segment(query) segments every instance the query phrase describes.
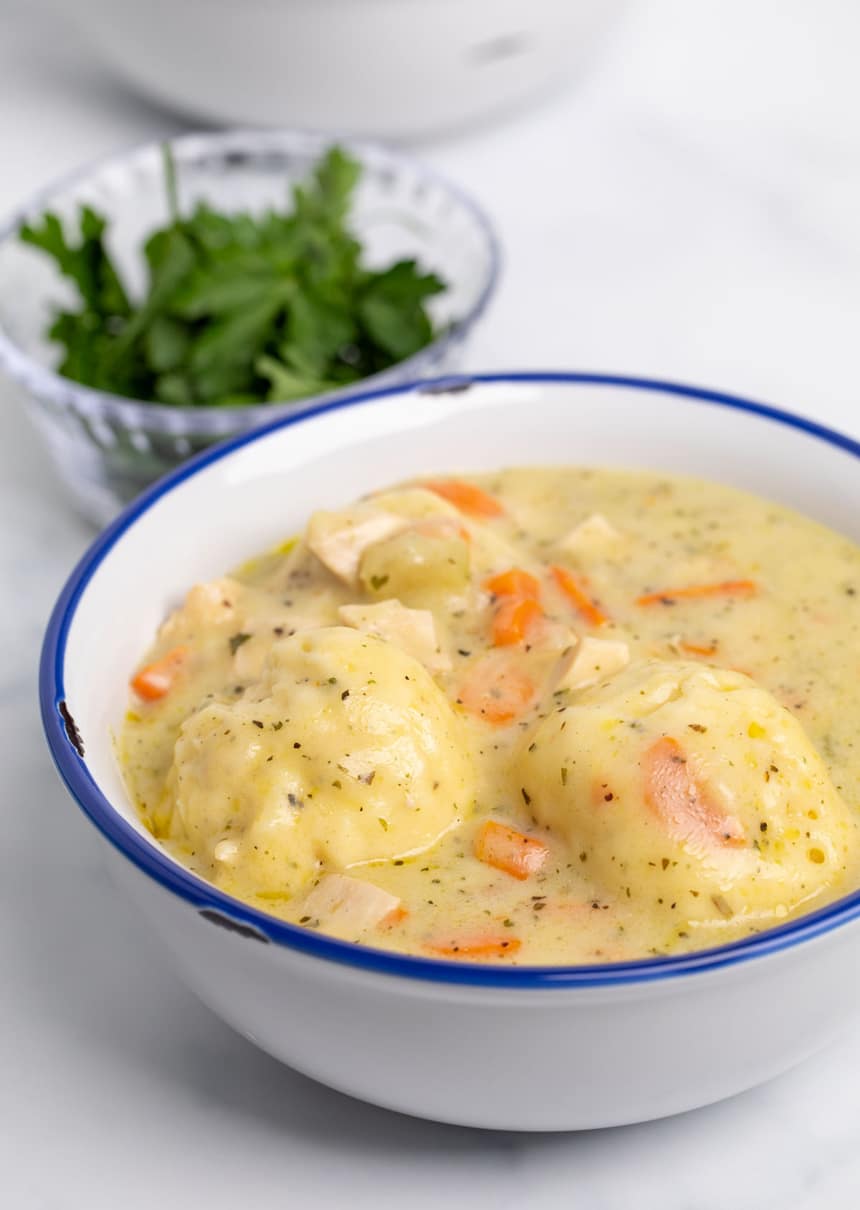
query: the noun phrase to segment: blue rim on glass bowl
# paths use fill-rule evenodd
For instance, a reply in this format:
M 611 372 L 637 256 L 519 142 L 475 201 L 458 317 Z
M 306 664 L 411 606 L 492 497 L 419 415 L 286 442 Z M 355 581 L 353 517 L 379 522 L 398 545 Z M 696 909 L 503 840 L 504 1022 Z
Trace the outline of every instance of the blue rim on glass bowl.
M 52 263 L 17 239 L 21 224 L 51 209 L 67 220 L 84 201 L 111 220 L 110 247 L 136 294 L 141 283 L 140 244 L 152 229 L 168 220 L 161 143 L 149 143 L 108 157 L 52 184 L 0 224 L 0 365 L 32 398 L 28 411 L 42 435 L 58 472 L 83 515 L 101 526 L 155 479 L 206 447 L 295 410 L 306 401 L 233 407 L 177 407 L 135 400 L 84 387 L 54 371 L 56 351 L 43 336 L 53 308 L 74 297 Z M 500 269 L 499 243 L 487 215 L 474 200 L 429 168 L 405 155 L 373 143 L 304 132 L 235 130 L 221 133 L 184 135 L 168 140 L 176 165 L 181 209 L 203 199 L 228 210 L 284 205 L 289 185 L 305 176 L 318 157 L 336 141 L 363 164 L 351 220 L 366 246 L 370 262 L 384 263 L 401 256 L 415 256 L 424 267 L 438 272 L 451 287 L 430 304 L 440 335 L 418 353 L 375 375 L 314 400 L 342 398 L 360 389 L 385 386 L 455 369 L 465 341 L 494 294 Z
M 485 374 L 404 384 L 318 401 L 202 453 L 149 489 L 99 536 L 73 571 L 50 617 L 41 655 L 39 689 L 42 720 L 51 753 L 68 791 L 101 834 L 134 865 L 182 900 L 263 941 L 373 973 L 393 975 L 442 984 L 523 989 L 627 986 L 730 967 L 804 943 L 860 917 L 860 890 L 788 923 L 727 944 L 682 955 L 585 966 L 505 967 L 414 957 L 344 942 L 282 921 L 230 896 L 171 860 L 158 846 L 138 833 L 103 796 L 74 740 L 62 708 L 65 702 L 64 667 L 67 640 L 78 604 L 99 567 L 128 529 L 164 496 L 208 465 L 273 432 L 319 414 L 419 389 L 427 391 L 464 387 L 471 383 L 573 383 L 671 394 L 694 406 L 703 404 L 750 413 L 845 451 L 860 462 L 860 442 L 817 423 L 770 406 L 730 395 L 665 381 L 587 373 L 532 373 Z

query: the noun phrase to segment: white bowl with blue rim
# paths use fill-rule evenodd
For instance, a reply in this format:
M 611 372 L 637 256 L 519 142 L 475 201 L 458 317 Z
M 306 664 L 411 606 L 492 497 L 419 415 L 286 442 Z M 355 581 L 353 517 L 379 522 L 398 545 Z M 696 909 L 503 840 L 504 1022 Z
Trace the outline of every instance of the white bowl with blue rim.
M 411 957 L 335 940 L 281 921 L 232 898 L 176 863 L 144 829 L 123 787 L 112 743 L 127 704 L 127 676 L 162 618 L 191 582 L 212 578 L 302 525 L 310 511 L 403 478 L 432 471 L 479 471 L 507 464 L 576 463 L 657 468 L 717 479 L 776 500 L 860 540 L 860 444 L 804 419 L 732 397 L 666 383 L 591 375 L 525 374 L 449 380 L 361 393 L 294 413 L 205 453 L 156 485 L 100 536 L 69 579 L 49 623 L 41 665 L 41 706 L 50 749 L 69 791 L 104 838 L 117 882 L 173 953 L 181 977 L 226 1021 L 278 1059 L 337 1089 L 386 1107 L 441 1121 L 484 1127 L 538 1131 L 598 1127 L 652 1119 L 719 1100 L 772 1077 L 820 1049 L 855 1019 L 860 998 L 860 890 L 810 915 L 729 945 L 685 955 L 592 966 L 508 967 Z

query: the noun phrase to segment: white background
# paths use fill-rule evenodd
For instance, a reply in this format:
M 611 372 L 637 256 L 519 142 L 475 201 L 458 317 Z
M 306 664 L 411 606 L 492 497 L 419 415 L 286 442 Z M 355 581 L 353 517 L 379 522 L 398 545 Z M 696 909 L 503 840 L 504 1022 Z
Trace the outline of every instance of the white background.
M 173 975 L 166 958 L 106 881 L 95 836 L 67 799 L 50 766 L 37 718 L 35 671 L 41 632 L 55 594 L 92 534 L 69 512 L 11 386 L 0 382 L 0 741 L 5 775 L 0 820 L 0 1203 L 9 1210 L 294 1207 L 630 1210 L 854 1210 L 860 1199 L 860 1030 L 798 1071 L 729 1103 L 661 1123 L 588 1135 L 531 1137 L 478 1133 L 412 1121 L 344 1099 L 274 1064 L 203 1009 Z M 860 266 L 860 7 L 855 0 L 642 0 L 588 79 L 510 122 L 422 148 L 422 155 L 480 196 L 498 222 L 507 257 L 500 296 L 468 353 L 471 368 L 572 368 L 652 374 L 733 390 L 801 411 L 860 436 L 857 378 Z M 129 96 L 92 65 L 74 31 L 22 0 L 0 0 L 0 210 L 5 211 L 57 174 L 121 145 L 176 129 L 175 119 Z

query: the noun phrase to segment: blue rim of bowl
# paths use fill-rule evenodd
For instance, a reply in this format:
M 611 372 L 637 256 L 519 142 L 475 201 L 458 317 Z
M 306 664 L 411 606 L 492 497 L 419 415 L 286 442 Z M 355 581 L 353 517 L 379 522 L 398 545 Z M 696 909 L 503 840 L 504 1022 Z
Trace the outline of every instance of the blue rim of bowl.
M 486 243 L 488 254 L 487 276 L 477 297 L 465 314 L 452 321 L 431 343 L 409 357 L 359 383 L 316 397 L 321 401 L 349 399 L 356 389 L 377 389 L 410 384 L 420 374 L 428 359 L 439 360 L 463 339 L 484 314 L 496 290 L 503 263 L 500 241 L 486 211 L 470 194 L 420 159 L 378 141 L 300 129 L 239 127 L 220 131 L 190 131 L 132 144 L 95 159 L 53 180 L 0 221 L 0 246 L 15 235 L 22 224 L 49 209 L 56 196 L 70 190 L 118 164 L 156 150 L 165 142 L 181 156 L 184 147 L 201 146 L 216 151 L 238 151 L 257 140 L 288 153 L 291 143 L 318 147 L 320 152 L 336 143 L 366 160 L 405 166 L 447 192 L 470 214 Z M 67 400 L 71 391 L 77 400 L 121 417 L 142 410 L 154 418 L 169 415 L 199 422 L 215 409 L 195 407 L 170 407 L 77 384 L 25 353 L 0 324 L 0 368 L 30 391 L 52 399 Z M 236 408 L 246 423 L 264 423 L 292 413 L 301 403 L 273 402 Z
M 260 941 L 267 941 L 318 958 L 380 974 L 451 985 L 521 989 L 627 986 L 717 970 L 780 952 L 833 930 L 860 917 L 860 891 L 786 924 L 728 944 L 674 957 L 664 956 L 611 964 L 568 966 L 496 966 L 408 956 L 330 938 L 271 916 L 227 895 L 174 862 L 158 845 L 134 829 L 102 794 L 67 731 L 59 706 L 65 702 L 64 667 L 66 644 L 78 604 L 96 570 L 127 530 L 173 488 L 213 463 L 269 434 L 324 413 L 416 391 L 441 392 L 466 389 L 473 384 L 565 384 L 614 387 L 679 396 L 692 404 L 714 405 L 748 413 L 796 430 L 860 458 L 860 442 L 806 418 L 735 396 L 667 381 L 592 373 L 529 372 L 452 376 L 410 383 L 313 405 L 207 450 L 156 483 L 128 508 L 94 541 L 70 576 L 51 615 L 43 645 L 38 677 L 42 720 L 52 757 L 69 792 L 94 825 L 117 850 L 156 882 L 217 922 Z

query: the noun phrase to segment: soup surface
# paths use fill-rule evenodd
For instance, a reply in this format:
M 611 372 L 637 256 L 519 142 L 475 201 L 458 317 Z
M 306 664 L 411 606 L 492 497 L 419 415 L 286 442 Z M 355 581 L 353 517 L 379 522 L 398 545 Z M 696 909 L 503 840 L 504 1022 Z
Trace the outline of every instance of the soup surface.
M 398 487 L 310 519 L 306 532 L 213 583 L 197 585 L 167 619 L 132 680 L 132 702 L 118 743 L 126 782 L 147 826 L 179 860 L 226 891 L 275 916 L 346 939 L 427 956 L 526 964 L 607 962 L 718 945 L 819 906 L 858 885 L 860 550 L 847 539 L 779 506 L 713 483 L 652 473 L 555 468 L 509 470 L 468 480 L 438 479 Z

